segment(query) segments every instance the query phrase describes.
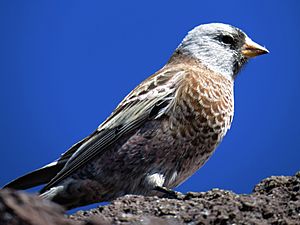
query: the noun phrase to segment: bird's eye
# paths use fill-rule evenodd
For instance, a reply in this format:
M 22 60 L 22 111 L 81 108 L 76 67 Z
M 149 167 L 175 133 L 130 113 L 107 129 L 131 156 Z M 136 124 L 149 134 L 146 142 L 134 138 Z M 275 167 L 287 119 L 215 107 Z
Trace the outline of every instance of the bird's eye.
M 230 44 L 230 45 L 234 43 L 234 40 L 232 36 L 226 35 L 221 36 L 221 40 L 220 38 L 221 42 L 223 42 L 225 44 Z

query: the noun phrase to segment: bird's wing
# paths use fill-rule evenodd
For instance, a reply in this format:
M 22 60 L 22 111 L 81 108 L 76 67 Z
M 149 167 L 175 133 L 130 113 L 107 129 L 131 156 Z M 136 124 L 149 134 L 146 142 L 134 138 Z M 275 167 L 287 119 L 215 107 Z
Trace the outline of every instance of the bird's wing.
M 42 193 L 58 183 L 95 157 L 101 155 L 108 147 L 114 143 L 122 136 L 129 133 L 143 124 L 150 119 L 155 119 L 166 113 L 166 111 L 172 107 L 172 103 L 175 95 L 175 91 L 181 80 L 182 75 L 184 72 L 180 70 L 166 70 L 162 69 L 162 70 L 150 77 L 134 89 L 118 106 L 108 119 L 101 124 L 98 128 L 78 149 L 75 153 L 71 153 L 72 155 L 64 167 L 41 191 Z
M 28 173 L 6 184 L 3 188 L 11 188 L 19 190 L 27 189 L 36 186 L 47 183 L 53 179 L 57 174 L 65 165 L 69 159 L 76 151 L 89 137 L 86 137 L 86 138 L 75 144 L 57 160 L 43 167 Z

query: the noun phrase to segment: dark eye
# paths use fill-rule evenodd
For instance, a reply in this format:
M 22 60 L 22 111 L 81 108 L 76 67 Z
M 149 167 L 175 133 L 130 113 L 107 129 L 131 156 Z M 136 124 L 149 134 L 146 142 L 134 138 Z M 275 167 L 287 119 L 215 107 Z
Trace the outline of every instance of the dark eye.
M 225 35 L 221 36 L 221 40 L 220 38 L 221 42 L 223 42 L 225 44 L 230 44 L 230 45 L 234 44 L 234 40 L 233 37 L 232 37 L 228 35 Z

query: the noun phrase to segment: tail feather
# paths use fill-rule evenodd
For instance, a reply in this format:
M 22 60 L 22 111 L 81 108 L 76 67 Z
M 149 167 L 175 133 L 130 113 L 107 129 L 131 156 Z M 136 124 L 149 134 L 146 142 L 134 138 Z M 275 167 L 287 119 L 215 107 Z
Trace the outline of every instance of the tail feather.
M 69 159 L 84 142 L 90 138 L 90 136 L 89 136 L 75 144 L 63 154 L 62 155 L 58 160 L 45 166 L 41 168 L 24 175 L 12 181 L 4 186 L 3 188 L 11 188 L 19 190 L 27 189 L 36 186 L 50 182 L 65 165 Z
M 64 187 L 62 186 L 57 186 L 59 187 L 55 187 L 48 190 L 47 191 L 40 194 L 40 197 L 44 199 L 50 200 L 52 201 L 59 192 L 63 190 Z
M 36 186 L 47 183 L 62 169 L 65 164 L 67 160 L 62 160 L 62 161 L 51 163 L 48 165 L 24 175 L 12 181 L 4 186 L 3 188 L 11 188 L 19 190 L 27 189 Z

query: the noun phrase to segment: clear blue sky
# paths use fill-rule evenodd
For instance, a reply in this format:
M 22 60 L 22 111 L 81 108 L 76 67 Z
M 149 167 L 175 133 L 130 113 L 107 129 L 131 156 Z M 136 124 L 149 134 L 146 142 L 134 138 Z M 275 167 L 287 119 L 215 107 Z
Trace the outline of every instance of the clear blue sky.
M 265 46 L 270 50 L 270 54 L 259 57 L 251 61 L 236 80 L 235 89 L 235 114 L 233 126 L 209 162 L 177 190 L 181 191 L 205 191 L 215 187 L 229 189 L 239 193 L 250 193 L 254 185 L 262 179 L 271 175 L 291 175 L 300 169 L 300 75 L 299 69 L 300 35 L 299 1 L 262 1 L 254 0 L 243 3 L 236 1 L 146 1 L 77 1 L 7 1 L 0 1 L 0 101 L 1 105 L 0 118 L 0 147 L 1 151 L 0 164 L 0 186 L 24 173 L 37 168 L 55 159 L 70 146 L 93 131 L 111 112 L 127 93 L 144 79 L 163 66 L 187 32 L 195 26 L 206 22 L 220 22 L 232 24 L 244 30 L 252 39 Z

